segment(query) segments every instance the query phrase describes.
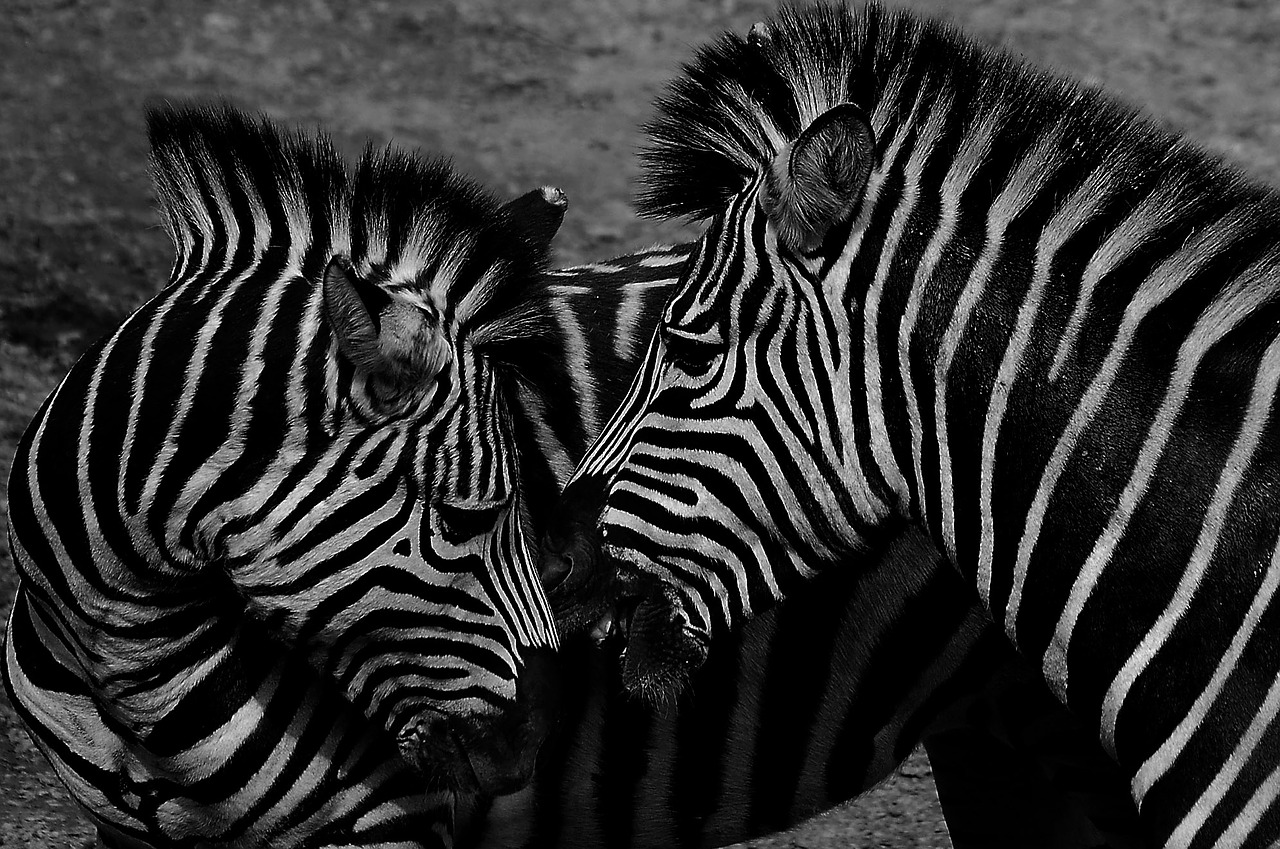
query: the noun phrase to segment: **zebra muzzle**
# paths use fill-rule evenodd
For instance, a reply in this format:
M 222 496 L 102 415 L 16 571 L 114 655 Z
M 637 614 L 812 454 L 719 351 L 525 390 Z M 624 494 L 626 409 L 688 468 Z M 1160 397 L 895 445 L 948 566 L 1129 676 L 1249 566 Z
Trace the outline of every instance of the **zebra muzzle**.
M 621 594 L 597 621 L 591 631 L 591 637 L 599 644 L 613 640 L 621 640 L 622 682 L 628 691 L 651 703 L 658 704 L 670 703 L 684 690 L 692 675 L 705 661 L 708 653 L 709 637 L 691 624 L 673 591 L 656 582 L 623 579 L 622 586 L 633 588 L 633 593 Z
M 493 796 L 509 794 L 522 788 L 531 780 L 538 752 L 543 742 L 549 735 L 558 716 L 561 688 L 559 666 L 554 651 L 547 649 L 533 649 L 522 654 L 523 668 L 517 680 L 517 703 L 507 714 L 497 719 L 481 739 L 465 747 L 464 751 L 477 789 L 483 794 Z
M 551 731 L 559 710 L 559 668 L 553 650 L 535 649 L 524 653 L 522 670 L 516 682 L 517 700 L 498 715 L 477 717 L 433 715 L 401 731 L 397 739 L 402 755 L 421 770 L 432 787 L 446 787 L 456 793 L 492 797 L 511 793 L 525 786 L 531 779 L 539 748 Z

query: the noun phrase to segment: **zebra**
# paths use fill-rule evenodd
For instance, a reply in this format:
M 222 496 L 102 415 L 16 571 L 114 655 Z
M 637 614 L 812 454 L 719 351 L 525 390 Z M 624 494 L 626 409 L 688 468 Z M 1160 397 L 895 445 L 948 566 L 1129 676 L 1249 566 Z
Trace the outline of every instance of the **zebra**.
M 503 792 L 523 784 L 553 718 L 555 626 L 525 541 L 504 386 L 512 366 L 498 356 L 508 337 L 530 330 L 523 290 L 542 273 L 558 219 L 554 194 L 516 201 L 508 208 L 442 162 L 370 147 L 351 170 L 326 138 L 291 132 L 228 107 L 161 107 L 147 116 L 159 211 L 177 252 L 168 286 L 84 354 L 41 407 L 20 441 L 8 483 L 9 542 L 21 579 L 7 631 L 3 676 L 8 695 L 36 743 L 109 846 L 223 845 L 288 847 L 449 845 L 453 792 Z
M 918 728 L 937 728 L 944 706 L 954 713 L 957 693 L 989 686 L 980 672 L 997 665 L 975 649 L 973 628 L 939 636 L 935 657 L 923 656 L 918 678 L 870 662 L 879 655 L 850 649 L 875 642 L 862 630 L 844 632 L 831 646 L 831 657 L 860 661 L 831 669 L 861 678 L 880 693 L 882 685 L 904 688 L 902 698 L 838 715 L 795 714 L 814 735 L 786 752 L 791 769 L 767 752 L 725 760 L 717 777 L 702 761 L 712 747 L 728 753 L 755 740 L 761 709 L 781 717 L 776 694 L 787 680 L 763 669 L 788 667 L 809 618 L 803 597 L 795 602 L 791 626 L 760 621 L 707 672 L 739 681 L 738 697 L 684 707 L 678 724 L 621 702 L 606 668 L 579 643 L 564 667 L 591 671 L 564 695 L 582 732 L 556 737 L 542 755 L 534 790 L 503 797 L 481 815 L 482 844 L 520 834 L 529 846 L 583 845 L 608 831 L 621 841 L 618 823 L 645 822 L 630 845 L 679 832 L 683 845 L 721 844 L 780 828 L 875 784 L 915 743 Z M 299 655 L 274 658 L 282 627 L 251 610 L 246 622 L 234 623 L 245 654 L 257 652 L 277 685 L 268 704 L 292 712 L 293 729 L 333 724 L 322 737 L 302 738 L 275 776 L 243 782 L 223 810 L 201 802 L 199 834 L 227 841 L 319 846 L 326 839 L 378 841 L 425 841 L 431 833 L 418 814 L 420 789 L 393 751 Z M 536 507 L 548 505 L 547 482 L 558 489 L 624 389 L 650 327 L 690 248 L 679 245 L 546 276 L 553 282 L 552 318 L 567 352 L 545 360 L 534 383 L 517 382 L 512 405 L 520 449 L 521 515 L 537 528 Z M 10 630 L 7 682 L 10 696 L 74 794 L 100 825 L 100 846 L 172 841 L 184 825 L 170 813 L 180 777 L 131 760 L 126 783 L 104 770 L 128 743 L 110 709 L 82 678 L 68 637 L 50 625 L 37 593 L 28 594 L 25 583 Z M 241 114 L 171 114 L 152 117 L 157 179 L 176 172 L 203 182 L 201 198 L 246 205 L 261 218 L 279 217 L 288 185 L 277 173 L 291 140 L 265 124 L 252 127 Z M 888 597 L 936 624 L 936 608 L 924 602 L 950 593 L 932 586 L 948 576 L 934 567 L 913 596 L 904 596 L 895 558 L 889 557 L 878 591 L 865 582 L 837 594 L 866 598 L 865 628 Z M 519 221 L 537 245 L 549 242 L 564 211 L 564 195 L 541 189 L 506 205 L 502 217 Z M 191 247 L 191 233 L 175 235 L 178 250 L 205 250 L 200 268 L 226 263 L 241 215 L 205 206 L 204 238 L 225 240 L 221 246 Z M 609 754 L 635 766 L 654 744 L 670 756 L 647 771 L 605 771 L 606 794 L 585 791 L 574 765 Z M 172 188 L 161 198 L 173 226 L 192 220 L 189 197 Z M 352 748 L 345 760 L 315 764 L 311 744 Z M 276 184 L 278 209 L 234 193 Z M 180 720 L 203 727 L 214 709 L 190 702 Z M 236 158 L 270 152 L 270 172 L 243 170 Z M 692 796 L 678 790 L 714 778 L 717 794 Z M 143 807 L 157 820 L 151 833 L 118 824 L 143 818 Z M 87 357 L 108 357 L 122 345 L 123 330 Z M 584 375 L 591 377 L 564 399 L 549 391 Z M 269 734 L 280 725 L 261 720 L 248 734 Z M 625 281 L 616 293 L 604 291 L 600 276 Z M 928 556 L 898 554 L 920 568 L 933 562 Z M 289 234 L 299 235 L 299 207 L 293 206 Z M 902 627 L 903 615 L 882 620 L 885 629 Z M 356 835 L 349 823 L 358 814 L 367 818 Z M 69 727 L 80 735 L 72 741 L 55 733 Z M 1062 834 L 1049 831 L 1035 841 L 1041 845 Z M 580 422 L 562 414 L 566 408 L 581 412 Z M 689 727 L 716 731 L 690 738 Z M 344 771 L 352 786 L 333 786 Z M 30 446 L 20 469 L 33 467 Z M 190 698 L 209 698 L 210 691 L 197 689 Z M 74 374 L 60 393 L 72 394 Z M 175 285 L 195 273 L 175 274 Z M 439 819 L 450 803 L 439 800 Z
M 1151 841 L 1168 846 L 1268 846 L 1280 839 L 1280 652 L 1273 595 L 1280 576 L 1270 422 L 1280 351 L 1274 330 L 1280 197 L 1193 144 L 1095 89 L 1081 87 L 907 12 L 822 5 L 782 12 L 744 37 L 728 34 L 703 49 L 661 99 L 650 132 L 642 212 L 710 220 L 629 395 L 564 495 L 576 509 L 568 525 L 594 529 L 556 552 L 546 568 L 567 622 L 617 615 L 628 633 L 624 672 L 630 688 L 659 695 L 679 689 L 705 656 L 709 635 L 750 617 L 816 574 L 854 563 L 905 527 L 923 529 L 975 590 L 994 622 L 1119 764 Z
M 687 697 L 672 711 L 655 711 L 623 694 L 616 671 L 616 641 L 606 641 L 601 652 L 582 634 L 561 644 L 561 720 L 540 751 L 532 783 L 514 795 L 460 799 L 458 845 L 487 847 L 722 846 L 781 830 L 875 786 L 921 741 L 927 745 L 953 846 L 1138 847 L 1136 816 L 1117 768 L 1017 660 L 957 575 L 921 534 L 905 534 L 866 574 L 836 573 L 746 625 L 743 632 L 718 641 Z M 521 363 L 512 423 L 521 449 L 519 476 L 532 539 L 551 517 L 532 508 L 552 506 L 579 459 L 622 397 L 693 246 L 658 247 L 545 275 L 541 299 L 550 335 L 508 359 Z M 895 636 L 913 633 L 912 649 L 902 652 Z M 990 833 L 990 823 L 1001 823 L 999 839 Z M 966 756 L 977 745 L 983 758 Z

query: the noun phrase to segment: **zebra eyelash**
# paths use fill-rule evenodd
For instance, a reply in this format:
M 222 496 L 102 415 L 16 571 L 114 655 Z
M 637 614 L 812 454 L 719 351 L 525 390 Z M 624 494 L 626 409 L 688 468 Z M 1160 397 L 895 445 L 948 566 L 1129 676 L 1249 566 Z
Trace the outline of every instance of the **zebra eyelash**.
M 667 357 L 679 365 L 696 368 L 703 367 L 726 351 L 726 337 L 720 325 L 715 325 L 707 332 L 696 332 L 669 325 L 663 325 L 659 330 Z

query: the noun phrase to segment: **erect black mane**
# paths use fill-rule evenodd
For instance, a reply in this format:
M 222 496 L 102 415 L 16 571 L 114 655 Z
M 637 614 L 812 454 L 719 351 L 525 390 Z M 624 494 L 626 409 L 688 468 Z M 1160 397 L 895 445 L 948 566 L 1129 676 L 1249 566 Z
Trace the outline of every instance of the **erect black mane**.
M 152 167 L 161 216 L 178 252 L 176 271 L 211 249 L 214 259 L 257 242 L 274 250 L 305 250 L 312 255 L 347 254 L 357 268 L 366 265 L 390 285 L 413 285 L 415 278 L 397 279 L 397 273 L 427 277 L 445 270 L 467 284 L 449 300 L 469 299 L 469 312 L 491 322 L 526 296 L 506 290 L 538 278 L 548 263 L 547 245 L 533 244 L 518 223 L 509 220 L 497 198 L 471 180 L 455 172 L 446 161 L 388 147 L 380 151 L 368 146 L 352 171 L 325 135 L 284 130 L 265 116 L 254 117 L 226 105 L 213 107 L 167 106 L 147 112 Z M 496 271 L 480 292 L 474 285 L 492 267 Z
M 871 118 L 882 150 L 886 135 L 907 120 L 918 94 L 926 89 L 934 99 L 946 95 L 957 120 L 968 121 L 981 114 L 997 127 L 1018 127 L 1026 139 L 1050 123 L 1060 123 L 1101 154 L 1123 148 L 1139 151 L 1138 157 L 1155 162 L 1175 148 L 1176 157 L 1208 163 L 1213 159 L 1100 92 L 1034 68 L 1009 52 L 973 41 L 948 24 L 872 4 L 854 10 L 842 4 L 824 3 L 784 9 L 765 22 L 764 37 L 755 44 L 744 34 L 727 33 L 700 49 L 657 102 L 657 115 L 645 127 L 649 139 L 640 154 L 645 167 L 636 201 L 641 214 L 653 217 L 707 218 L 715 214 L 818 116 L 841 103 L 853 103 Z

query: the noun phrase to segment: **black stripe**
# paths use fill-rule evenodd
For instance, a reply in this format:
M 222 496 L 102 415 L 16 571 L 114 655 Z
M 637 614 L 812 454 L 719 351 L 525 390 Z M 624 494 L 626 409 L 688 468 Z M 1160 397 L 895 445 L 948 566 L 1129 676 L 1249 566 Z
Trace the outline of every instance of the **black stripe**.
M 839 576 L 816 578 L 811 588 L 806 588 L 804 601 L 783 602 L 777 610 L 775 635 L 768 649 L 766 681 L 758 721 L 760 730 L 754 751 L 750 806 L 752 827 L 762 832 L 783 830 L 794 823 L 793 808 L 806 800 L 796 798 L 797 785 L 809 747 L 811 730 L 810 719 L 817 714 L 829 680 L 832 650 L 841 630 L 842 611 L 848 606 L 849 588 L 855 586 L 856 570 L 847 570 Z

